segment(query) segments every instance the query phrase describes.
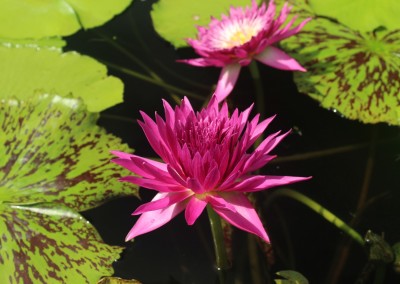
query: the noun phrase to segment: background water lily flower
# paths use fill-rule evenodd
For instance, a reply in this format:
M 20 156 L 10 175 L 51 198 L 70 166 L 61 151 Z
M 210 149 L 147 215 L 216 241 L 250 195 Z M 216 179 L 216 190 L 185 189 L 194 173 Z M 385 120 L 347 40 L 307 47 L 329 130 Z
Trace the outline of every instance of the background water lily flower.
M 250 64 L 253 59 L 278 69 L 298 71 L 306 71 L 297 61 L 276 47 L 272 46 L 274 43 L 298 33 L 301 29 L 310 19 L 303 20 L 298 26 L 291 28 L 297 18 L 297 15 L 285 26 L 283 26 L 291 9 L 287 4 L 284 5 L 278 17 L 274 19 L 276 7 L 273 0 L 270 1 L 267 9 L 265 2 L 259 8 L 256 1 L 252 0 L 252 6 L 244 8 L 240 7 L 235 8 L 231 6 L 229 16 L 223 15 L 221 20 L 212 18 L 208 28 L 202 26 L 198 27 L 198 38 L 186 40 L 202 58 L 182 60 L 178 61 L 192 65 L 201 67 L 210 66 L 222 67 L 222 69 L 215 93 L 219 101 L 225 99 L 231 92 L 237 80 L 241 67 Z
M 151 202 L 141 205 L 132 214 L 141 215 L 126 237 L 127 240 L 156 229 L 167 223 L 184 209 L 187 223 L 192 225 L 208 204 L 223 218 L 233 225 L 245 231 L 252 233 L 269 242 L 267 234 L 255 210 L 244 193 L 258 191 L 307 179 L 303 177 L 259 175 L 252 175 L 248 173 L 258 169 L 276 157 L 268 153 L 290 132 L 282 134 L 278 132 L 266 137 L 253 153 L 248 153 L 249 149 L 266 128 L 273 118 L 269 118 L 259 123 L 259 114 L 250 121 L 248 119 L 252 106 L 243 112 L 236 110 L 229 116 L 226 102 L 220 107 L 214 95 L 208 106 L 199 112 L 194 111 L 188 99 L 184 98 L 181 105 L 173 108 L 164 100 L 165 121 L 157 113 L 154 121 L 145 113 L 141 112 L 143 120 L 139 122 L 151 146 L 164 162 L 160 162 L 118 151 L 111 152 L 118 157 L 114 161 L 139 176 L 127 176 L 120 179 L 158 192 Z

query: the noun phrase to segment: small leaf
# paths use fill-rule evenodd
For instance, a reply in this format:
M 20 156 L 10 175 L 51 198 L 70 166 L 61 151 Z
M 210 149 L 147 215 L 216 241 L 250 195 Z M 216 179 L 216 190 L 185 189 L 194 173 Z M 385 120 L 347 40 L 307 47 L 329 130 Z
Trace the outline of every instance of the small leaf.
M 124 10 L 130 4 L 132 0 L 115 0 L 111 1 L 107 0 L 60 0 L 58 1 L 52 0 L 30 1 L 24 0 L 15 1 L 9 0 L 0 0 L 0 38 L 10 38 L 15 39 L 28 38 L 32 38 L 36 39 L 45 37 L 70 35 L 82 28 L 90 28 L 101 25 Z
M 92 225 L 77 213 L 61 205 L 49 204 L 43 204 L 32 206 L 19 206 L 8 204 L 0 204 L 0 283 L 95 283 L 101 276 L 113 274 L 112 262 L 118 259 L 122 249 L 121 247 L 111 246 L 104 244 Z
M 365 241 L 368 247 L 369 251 L 368 257 L 369 261 L 376 262 L 381 262 L 386 264 L 391 263 L 395 260 L 395 253 L 390 245 L 384 240 L 383 236 L 380 236 L 374 233 L 370 230 L 368 230 L 365 236 Z
M 183 47 L 188 46 L 185 39 L 190 38 L 196 38 L 197 32 L 196 26 L 201 26 L 208 25 L 211 16 L 216 18 L 220 18 L 222 14 L 228 14 L 230 6 L 247 6 L 251 5 L 251 0 L 208 0 L 198 1 L 176 0 L 160 0 L 153 4 L 151 15 L 155 29 L 164 39 L 168 41 L 176 47 Z
M 310 283 L 308 281 L 303 275 L 298 272 L 290 270 L 285 270 L 287 271 L 280 271 L 276 273 L 278 275 L 286 279 L 282 280 L 284 279 L 275 279 L 275 283 L 280 284 L 306 284 Z
M 110 161 L 111 155 L 109 151 L 115 149 L 132 152 L 127 146 L 121 143 L 120 139 L 108 134 L 101 128 L 96 125 L 98 114 L 87 112 L 85 107 L 79 99 L 48 95 L 41 95 L 24 101 L 12 100 L 3 100 L 0 104 L 0 153 L 0 202 L 18 203 L 22 204 L 44 202 L 54 202 L 63 204 L 78 211 L 86 210 L 99 205 L 105 201 L 116 196 L 137 194 L 137 187 L 117 181 L 122 171 Z
M 379 0 L 371 0 L 367 1 L 363 0 L 354 0 L 350 1 L 346 0 L 309 0 L 310 6 L 312 7 L 316 14 L 330 17 L 335 19 L 353 29 L 363 31 L 371 31 L 380 26 L 383 26 L 389 29 L 398 29 L 400 26 L 400 20 L 399 16 L 400 12 L 400 2 L 397 0 L 387 0 L 383 1 Z
M 400 274 L 400 242 L 396 242 L 392 247 L 392 248 L 394 255 L 395 258 L 393 263 L 393 267 L 394 271 L 398 274 Z
M 18 99 L 26 99 L 37 93 L 41 94 L 46 93 L 64 96 L 70 95 L 82 98 L 87 106 L 89 111 L 98 112 L 123 101 L 123 83 L 118 78 L 111 76 L 107 76 L 107 68 L 92 58 L 73 52 L 62 53 L 57 49 L 29 48 L 30 47 L 8 48 L 0 45 L 0 81 L 1 91 L 0 98 L 15 97 Z
M 372 123 L 385 122 L 396 125 L 400 125 L 400 30 L 390 31 L 377 31 L 373 33 L 362 33 L 352 30 L 347 27 L 323 18 L 316 18 L 307 24 L 300 33 L 282 41 L 282 46 L 308 70 L 304 73 L 297 72 L 293 75 L 299 91 L 307 94 L 320 102 L 323 107 L 337 111 L 347 118 L 360 120 L 365 123 Z

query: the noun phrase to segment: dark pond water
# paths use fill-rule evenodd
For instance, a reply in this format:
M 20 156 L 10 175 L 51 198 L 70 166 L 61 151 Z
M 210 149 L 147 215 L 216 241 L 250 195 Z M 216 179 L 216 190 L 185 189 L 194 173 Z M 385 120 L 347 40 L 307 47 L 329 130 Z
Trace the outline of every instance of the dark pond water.
M 362 235 L 369 229 L 379 234 L 383 233 L 390 244 L 400 241 L 400 153 L 399 128 L 382 124 L 368 125 L 342 118 L 339 114 L 323 109 L 314 101 L 305 95 L 298 93 L 290 73 L 259 65 L 265 93 L 267 115 L 278 114 L 268 133 L 281 129 L 286 130 L 291 128 L 295 130 L 274 152 L 282 157 L 352 145 L 354 150 L 293 161 L 281 161 L 268 165 L 263 171 L 270 174 L 307 176 L 312 175 L 313 179 L 290 187 L 313 199 L 348 223 L 353 219 L 363 184 L 368 187 L 367 205 L 354 226 Z M 251 263 L 258 262 L 260 283 L 270 283 L 267 276 L 277 271 L 290 269 L 301 272 L 312 283 L 354 283 L 367 262 L 367 255 L 365 249 L 354 243 L 350 247 L 346 261 L 335 261 L 335 255 L 345 238 L 342 232 L 315 213 L 296 201 L 285 198 L 270 200 L 271 191 L 257 194 L 266 226 L 272 240 L 275 258 L 274 265 L 268 264 L 264 256 L 256 245 L 256 253 L 249 253 L 249 243 L 248 234 L 234 230 L 234 262 L 228 277 L 237 279 L 235 283 L 257 283 Z M 134 242 L 124 243 L 125 236 L 137 218 L 130 215 L 137 206 L 150 199 L 153 193 L 142 190 L 142 201 L 135 198 L 123 198 L 112 201 L 84 214 L 97 228 L 107 243 L 128 247 L 121 259 L 115 263 L 115 275 L 124 278 L 134 278 L 146 283 L 215 283 L 217 276 L 214 267 L 214 256 L 207 216 L 204 214 L 194 226 L 188 227 L 181 215 L 160 229 L 139 237 Z M 133 5 L 123 14 L 99 29 L 79 33 L 68 39 L 69 49 L 146 74 L 144 70 L 103 40 L 101 34 L 116 38 L 127 49 L 152 69 L 168 83 L 205 97 L 209 94 L 209 86 L 216 83 L 220 70 L 215 68 L 197 68 L 176 63 L 175 59 L 195 57 L 191 49 L 176 50 L 158 36 L 152 28 L 149 13 L 152 1 L 134 1 Z M 164 89 L 110 68 L 110 73 L 122 79 L 125 84 L 125 102 L 102 113 L 99 123 L 110 132 L 120 137 L 134 149 L 138 155 L 154 156 L 141 130 L 134 121 L 139 117 L 139 109 L 151 114 L 156 110 L 162 113 L 162 98 L 172 101 Z M 253 83 L 248 70 L 244 69 L 234 92 L 230 98 L 230 104 L 242 110 L 250 105 L 254 99 Z M 387 266 L 384 283 L 400 283 L 400 277 L 393 272 L 391 266 Z M 183 82 L 182 77 L 204 85 L 205 89 Z M 200 109 L 203 101 L 191 99 L 193 105 Z M 338 279 L 331 273 L 340 271 L 340 264 L 344 267 Z M 371 146 L 371 140 L 376 135 L 375 146 Z M 115 116 L 125 117 L 126 121 L 117 120 Z M 373 273 L 366 283 L 372 283 Z

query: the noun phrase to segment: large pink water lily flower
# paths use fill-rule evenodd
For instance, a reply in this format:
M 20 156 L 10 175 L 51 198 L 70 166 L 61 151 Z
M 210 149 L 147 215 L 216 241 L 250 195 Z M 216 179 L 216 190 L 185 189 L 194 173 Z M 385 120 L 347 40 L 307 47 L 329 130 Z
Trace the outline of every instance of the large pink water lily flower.
M 264 2 L 259 8 L 256 1 L 252 0 L 252 6 L 244 8 L 240 7 L 237 8 L 231 7 L 229 16 L 223 15 L 221 20 L 212 18 L 208 28 L 204 27 L 198 27 L 198 38 L 186 40 L 202 58 L 182 60 L 178 61 L 201 67 L 210 66 L 222 67 L 222 69 L 215 93 L 219 101 L 225 99 L 231 92 L 237 80 L 241 67 L 250 64 L 253 59 L 278 69 L 298 71 L 306 71 L 298 62 L 276 47 L 272 46 L 274 43 L 298 33 L 301 29 L 310 19 L 306 19 L 297 26 L 291 29 L 297 17 L 296 15 L 284 28 L 282 26 L 286 20 L 291 9 L 287 4 L 285 4 L 276 20 L 274 19 L 276 7 L 273 0 L 270 1 L 267 9 Z
M 151 146 L 164 162 L 159 162 L 127 153 L 112 151 L 117 158 L 112 161 L 138 175 L 124 177 L 120 180 L 133 183 L 145 188 L 158 191 L 152 201 L 138 207 L 133 215 L 142 214 L 127 236 L 127 240 L 156 229 L 165 224 L 185 209 L 186 222 L 192 226 L 207 205 L 211 206 L 219 215 L 234 226 L 254 234 L 269 242 L 267 234 L 255 210 L 244 193 L 254 192 L 307 179 L 303 177 L 263 175 L 254 175 L 248 174 L 262 167 L 275 157 L 269 153 L 289 132 L 282 134 L 278 132 L 269 136 L 251 153 L 251 146 L 267 127 L 273 118 L 269 118 L 259 123 L 259 115 L 248 121 L 251 107 L 240 113 L 237 109 L 229 116 L 227 105 L 225 102 L 220 109 L 217 100 L 214 95 L 208 106 L 196 114 L 187 98 L 183 99 L 182 104 L 174 109 L 164 100 L 165 121 L 156 113 L 154 121 L 146 114 L 141 112 L 143 120 L 139 122 Z

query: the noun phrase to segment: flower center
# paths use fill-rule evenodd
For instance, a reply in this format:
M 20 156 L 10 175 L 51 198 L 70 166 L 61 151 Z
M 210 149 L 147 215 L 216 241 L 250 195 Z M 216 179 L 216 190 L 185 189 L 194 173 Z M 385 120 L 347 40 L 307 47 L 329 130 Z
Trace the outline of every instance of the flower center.
M 208 119 L 199 119 L 194 121 L 190 121 L 181 128 L 177 129 L 177 136 L 179 144 L 182 146 L 186 144 L 192 156 L 197 152 L 202 155 L 208 151 L 212 150 L 216 148 L 220 145 L 224 145 L 226 141 L 230 139 L 231 134 L 234 129 L 228 125 L 224 119 L 216 118 L 211 119 L 207 118 Z
M 249 41 L 256 33 L 254 31 L 244 31 L 241 30 L 237 31 L 233 34 L 232 35 L 229 41 L 230 48 L 231 47 L 241 45 Z
M 260 17 L 255 17 L 251 18 L 241 17 L 243 18 L 233 19 L 226 21 L 220 22 L 220 25 L 214 29 L 210 31 L 210 42 L 213 48 L 218 49 L 227 49 L 240 46 L 248 42 L 261 31 L 265 25 L 265 20 Z

